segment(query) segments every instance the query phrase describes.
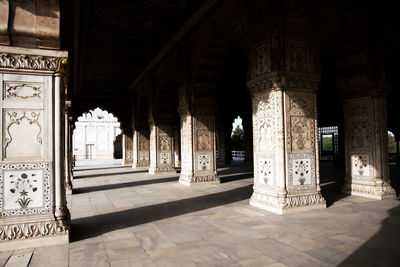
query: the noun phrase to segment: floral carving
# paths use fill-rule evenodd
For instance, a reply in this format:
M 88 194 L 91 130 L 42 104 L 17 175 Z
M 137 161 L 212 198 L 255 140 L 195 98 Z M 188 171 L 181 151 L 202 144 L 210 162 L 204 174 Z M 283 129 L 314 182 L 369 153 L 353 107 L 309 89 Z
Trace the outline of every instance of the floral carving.
M 199 155 L 198 160 L 199 165 L 199 169 L 203 171 L 211 169 L 210 168 L 211 159 L 210 161 L 210 155 Z
M 310 140 L 310 135 L 307 123 L 307 118 L 303 117 L 292 117 L 292 147 L 293 150 L 302 150 L 309 149 L 309 145 L 308 144 Z
M 17 203 L 22 207 L 20 208 L 27 208 L 29 204 L 32 200 L 28 195 L 30 191 L 35 192 L 38 190 L 37 186 L 35 185 L 38 181 L 34 178 L 35 174 L 31 174 L 32 177 L 30 179 L 26 173 L 22 173 L 21 176 L 16 178 L 16 180 L 12 180 L 9 182 L 15 185 L 14 186 L 13 188 L 10 188 L 10 192 L 14 194 L 16 193 L 20 195 L 16 202 Z M 15 175 L 10 175 L 11 180 L 14 176 Z
M 170 148 L 169 144 L 169 140 L 168 135 L 161 135 L 159 136 L 160 144 L 160 150 L 169 150 Z

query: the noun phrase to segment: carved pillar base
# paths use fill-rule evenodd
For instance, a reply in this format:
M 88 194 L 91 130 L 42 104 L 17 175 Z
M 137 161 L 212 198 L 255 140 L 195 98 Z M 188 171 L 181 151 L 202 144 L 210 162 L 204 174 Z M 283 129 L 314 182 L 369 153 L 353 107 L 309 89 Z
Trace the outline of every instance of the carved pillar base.
M 351 195 L 359 196 L 368 198 L 380 200 L 385 199 L 392 199 L 396 198 L 396 193 L 394 189 L 390 185 L 381 183 L 370 184 L 352 183 L 348 181 L 346 181 L 342 189 L 342 193 L 346 194 Z
M 343 193 L 375 199 L 396 198 L 395 190 L 391 187 L 389 176 L 387 129 L 386 99 L 383 97 L 365 97 L 356 99 L 347 100 L 344 105 L 345 113 L 345 129 L 346 177 L 344 186 L 342 190 Z
M 262 192 L 258 192 L 254 191 L 249 203 L 252 206 L 272 212 L 280 215 L 297 212 L 322 208 L 326 208 L 325 200 L 320 193 L 314 193 L 285 196 L 286 195 L 272 195 Z
M 179 182 L 180 183 L 188 186 L 196 184 L 219 184 L 220 182 L 219 176 L 215 174 L 215 175 L 200 176 L 196 175 L 180 175 Z

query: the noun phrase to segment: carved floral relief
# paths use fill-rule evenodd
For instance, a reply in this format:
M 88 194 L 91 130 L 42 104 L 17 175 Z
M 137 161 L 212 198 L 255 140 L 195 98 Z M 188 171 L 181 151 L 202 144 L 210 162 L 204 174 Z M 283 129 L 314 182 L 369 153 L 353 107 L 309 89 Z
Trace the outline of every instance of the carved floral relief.
M 258 172 L 258 181 L 260 184 L 273 185 L 271 186 L 275 185 L 275 179 L 274 175 L 275 171 L 274 161 L 271 159 L 259 159 Z
M 373 178 L 373 165 L 371 161 L 372 160 L 369 154 L 368 154 L 355 153 L 351 155 L 351 174 L 352 178 L 363 180 L 372 180 Z
M 212 164 L 213 162 L 212 157 L 212 153 L 196 153 L 197 157 L 197 166 L 196 170 L 199 171 L 212 171 Z
M 307 190 L 312 190 L 316 188 L 315 157 L 311 154 L 290 154 L 288 162 L 288 188 L 290 191 Z
M 308 123 L 309 119 L 305 117 L 301 117 L 293 116 L 291 118 L 291 146 L 292 150 L 312 150 L 311 141 L 311 139 L 312 129 L 309 129 L 309 127 Z
M 50 212 L 51 203 L 50 184 L 50 163 L 25 163 L 23 164 L 4 164 L 1 166 L 0 179 L 0 208 L 2 216 L 9 216 L 35 214 L 41 214 Z
M 168 135 L 165 134 L 161 135 L 160 133 L 159 137 L 160 147 L 161 152 L 163 150 L 169 150 L 170 148 L 169 139 Z

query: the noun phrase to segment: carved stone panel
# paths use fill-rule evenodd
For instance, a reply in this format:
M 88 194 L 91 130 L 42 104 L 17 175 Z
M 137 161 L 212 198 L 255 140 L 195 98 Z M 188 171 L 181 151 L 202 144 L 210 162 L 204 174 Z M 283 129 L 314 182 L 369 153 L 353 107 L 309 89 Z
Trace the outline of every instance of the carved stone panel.
M 50 192 L 51 184 L 51 163 L 26 163 L 22 164 L 1 164 L 0 181 L 0 211 L 2 216 L 9 216 L 50 213 L 51 209 L 51 196 Z
M 3 95 L 5 99 L 9 100 L 13 99 L 20 100 L 41 100 L 43 96 L 43 84 L 41 83 L 37 83 L 5 82 L 4 85 L 4 90 Z
M 3 116 L 4 120 L 3 129 L 4 134 L 3 139 L 3 160 L 7 159 L 28 158 L 33 159 L 42 158 L 43 152 L 43 139 L 42 135 L 43 115 L 41 110 L 13 110 L 3 110 Z
M 274 156 L 272 155 L 273 156 L 258 159 L 258 164 L 256 169 L 257 173 L 257 184 L 264 186 L 272 187 L 276 185 L 276 169 Z
M 196 154 L 196 172 L 208 172 L 212 171 L 213 161 L 213 156 L 212 152 L 201 152 L 197 153 Z
M 255 50 L 254 59 L 254 71 L 256 76 L 258 76 L 264 73 L 270 72 L 271 71 L 270 60 L 270 50 L 267 43 L 263 43 L 258 46 Z
M 370 121 L 372 117 L 372 102 L 367 99 L 363 101 L 357 101 L 346 103 L 345 107 L 346 125 L 346 129 L 348 137 L 348 141 L 351 145 L 351 148 L 360 149 L 367 148 L 371 146 L 373 137 L 372 130 L 373 132 L 372 125 Z
M 310 54 L 308 46 L 308 44 L 304 42 L 291 40 L 287 42 L 286 63 L 288 70 L 288 71 L 295 72 L 305 73 L 309 72 L 310 68 Z
M 367 152 L 369 151 L 364 151 L 364 153 L 362 152 L 355 152 L 351 153 L 350 161 L 352 179 L 359 180 L 367 180 L 372 181 L 374 177 L 374 169 L 373 160 L 372 156 Z
M 311 154 L 290 154 L 288 162 L 288 187 L 289 191 L 311 190 L 316 189 L 316 182 L 315 161 L 315 157 Z
M 202 152 L 205 151 L 211 151 L 213 148 L 213 142 L 214 144 L 213 135 L 214 128 L 213 121 L 213 117 L 209 116 L 199 116 L 195 118 L 195 147 L 196 151 Z

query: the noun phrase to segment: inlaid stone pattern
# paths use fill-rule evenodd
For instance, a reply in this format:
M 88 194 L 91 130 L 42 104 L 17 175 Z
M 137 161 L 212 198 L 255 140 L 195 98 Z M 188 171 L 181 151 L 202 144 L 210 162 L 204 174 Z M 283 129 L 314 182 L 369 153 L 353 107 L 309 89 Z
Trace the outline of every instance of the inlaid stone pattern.
M 256 171 L 257 171 L 257 184 L 259 184 L 262 186 L 266 187 L 266 189 L 272 190 L 271 186 L 275 186 L 276 184 L 275 178 L 276 174 L 275 167 L 275 163 L 274 156 L 272 155 L 266 158 L 262 158 L 258 159 L 258 163 Z
M 45 214 L 51 212 L 51 196 L 50 192 L 51 184 L 51 163 L 26 163 L 22 164 L 1 164 L 0 181 L 0 208 L 1 216 L 7 217 L 12 216 L 36 214 Z
M 316 188 L 315 158 L 312 154 L 290 154 L 288 164 L 288 187 L 289 191 L 310 190 L 315 190 Z
M 196 160 L 195 169 L 196 172 L 206 172 L 210 173 L 213 172 L 214 162 L 214 140 L 215 136 L 214 129 L 214 118 L 211 116 L 198 116 L 194 117 L 195 139 L 194 137 L 195 151 L 195 162 Z
M 139 154 L 139 161 L 144 161 L 148 162 L 150 160 L 149 157 L 149 151 L 140 151 Z
M 350 158 L 351 162 L 351 175 L 353 179 L 360 180 L 368 180 L 372 181 L 374 176 L 374 172 L 373 165 L 372 161 L 373 159 L 368 153 L 362 154 L 358 152 L 353 152 L 355 153 L 352 153 Z
M 200 153 L 196 153 L 197 157 L 196 163 L 197 161 L 196 170 L 198 172 L 208 172 L 212 171 L 212 161 L 213 163 L 212 156 L 212 152 L 204 152 Z

